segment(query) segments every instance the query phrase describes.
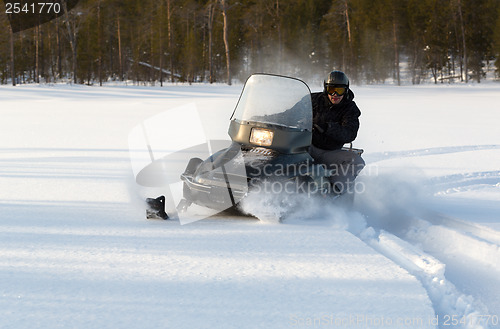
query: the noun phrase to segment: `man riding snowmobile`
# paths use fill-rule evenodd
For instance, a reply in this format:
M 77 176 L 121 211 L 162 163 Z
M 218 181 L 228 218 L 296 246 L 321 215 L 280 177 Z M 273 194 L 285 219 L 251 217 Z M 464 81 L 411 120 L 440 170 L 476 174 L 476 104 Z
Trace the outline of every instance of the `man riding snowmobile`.
M 303 194 L 303 186 L 307 186 L 307 194 L 311 191 L 324 195 L 331 194 L 335 196 L 350 192 L 348 187 L 340 184 L 350 184 L 364 164 L 360 156 L 342 149 L 344 142 L 350 142 L 355 139 L 359 123 L 358 118 L 360 113 L 352 99 L 354 94 L 348 90 L 349 83 L 345 75 L 332 72 L 325 84 L 324 92 L 311 94 L 309 88 L 303 81 L 294 78 L 265 74 L 252 75 L 247 81 L 231 119 L 228 133 L 232 141 L 230 146 L 215 153 L 207 159 L 192 158 L 181 176 L 184 186 L 182 199 L 176 208 L 178 213 L 184 213 L 192 204 L 222 210 L 235 207 L 251 190 L 269 183 L 278 184 L 283 187 L 298 186 Z M 165 198 L 161 197 L 155 199 L 148 199 L 148 218 L 169 218 L 165 211 Z M 354 150 L 361 154 L 362 150 Z
M 359 127 L 359 117 L 361 113 L 354 101 L 354 93 L 350 90 L 348 77 L 342 71 L 331 71 L 324 83 L 324 91 L 311 94 L 313 109 L 313 129 L 312 144 L 309 148 L 309 152 L 316 162 L 326 165 L 332 174 L 330 180 L 337 194 L 352 193 L 355 178 L 363 168 L 365 163 L 358 152 L 353 152 L 342 147 L 345 144 L 350 143 L 356 138 Z

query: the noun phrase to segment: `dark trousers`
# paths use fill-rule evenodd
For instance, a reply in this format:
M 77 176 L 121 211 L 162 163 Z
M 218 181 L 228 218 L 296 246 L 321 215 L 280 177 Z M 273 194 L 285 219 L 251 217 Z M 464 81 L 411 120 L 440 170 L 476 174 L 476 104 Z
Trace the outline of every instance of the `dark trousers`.
M 354 152 L 340 149 L 336 150 L 324 150 L 311 145 L 309 149 L 310 154 L 316 162 L 325 165 L 330 172 L 330 181 L 336 193 L 340 193 L 349 192 L 352 188 L 355 178 L 364 167 L 365 163 L 361 156 Z

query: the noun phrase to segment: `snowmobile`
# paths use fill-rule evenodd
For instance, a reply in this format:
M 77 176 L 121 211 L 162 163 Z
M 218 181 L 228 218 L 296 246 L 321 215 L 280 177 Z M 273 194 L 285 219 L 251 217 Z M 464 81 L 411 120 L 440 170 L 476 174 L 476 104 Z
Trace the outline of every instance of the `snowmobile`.
M 242 199 L 254 191 L 261 194 L 277 192 L 317 194 L 322 196 L 335 195 L 332 191 L 328 170 L 324 165 L 315 163 L 307 150 L 311 144 L 313 123 L 310 90 L 306 83 L 296 78 L 267 74 L 254 74 L 247 79 L 230 121 L 228 132 L 231 142 L 230 146 L 215 153 L 206 159 L 191 158 L 180 178 L 183 183 L 183 197 L 177 206 L 177 212 L 185 212 L 192 204 L 222 211 L 231 208 L 237 208 Z M 149 207 L 147 214 L 148 218 L 161 218 L 166 219 L 170 216 L 165 212 L 165 198 L 147 199 Z M 358 149 L 350 149 L 357 152 L 363 152 Z

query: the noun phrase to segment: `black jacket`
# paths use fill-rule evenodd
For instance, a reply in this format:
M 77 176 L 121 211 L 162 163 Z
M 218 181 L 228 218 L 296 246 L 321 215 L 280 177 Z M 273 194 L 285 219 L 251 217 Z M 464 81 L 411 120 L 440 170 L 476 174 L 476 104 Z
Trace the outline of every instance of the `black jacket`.
M 312 144 L 320 149 L 331 150 L 340 149 L 346 143 L 350 143 L 356 138 L 359 127 L 359 117 L 361 113 L 354 101 L 354 94 L 350 89 L 348 93 L 339 104 L 333 105 L 329 100 L 327 94 L 320 92 L 311 94 L 313 109 L 313 122 L 314 124 L 312 140 Z

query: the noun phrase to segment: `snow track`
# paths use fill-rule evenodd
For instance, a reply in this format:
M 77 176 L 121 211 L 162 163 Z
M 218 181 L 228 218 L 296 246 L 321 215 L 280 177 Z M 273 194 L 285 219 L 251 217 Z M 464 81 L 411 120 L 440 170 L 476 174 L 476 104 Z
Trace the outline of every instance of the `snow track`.
M 405 235 L 406 240 L 420 246 L 424 250 L 446 264 L 446 278 L 454 284 L 458 290 L 473 297 L 479 304 L 484 304 L 483 308 L 479 307 L 483 314 L 495 317 L 495 321 L 490 321 L 489 325 L 493 328 L 500 328 L 498 321 L 500 306 L 500 261 L 500 246 L 498 242 L 500 238 L 499 232 L 475 223 L 469 223 L 462 220 L 434 214 L 430 214 L 426 220 L 416 219 Z
M 402 125 L 396 129 L 408 129 L 404 133 L 392 134 L 395 130 L 381 119 L 379 129 L 383 142 L 393 141 L 406 136 L 405 146 L 395 145 L 393 149 L 369 153 L 365 158 L 376 174 L 360 178 L 368 186 L 366 193 L 360 196 L 358 210 L 365 215 L 368 228 L 358 236 L 375 249 L 417 277 L 425 288 L 432 301 L 442 329 L 455 325 L 460 328 L 499 328 L 500 306 L 500 243 L 499 220 L 500 172 L 497 167 L 500 160 L 500 146 L 498 142 L 498 129 L 490 125 L 490 106 L 482 106 L 485 115 L 471 125 L 464 120 L 458 130 L 455 119 L 450 120 L 446 111 L 440 112 L 443 117 L 428 126 Z M 400 113 L 394 109 L 387 110 L 391 118 L 406 116 L 407 121 L 412 115 L 426 115 L 421 111 L 433 116 L 437 108 L 430 106 Z M 461 104 L 453 107 L 451 101 L 444 106 L 447 110 L 460 108 Z M 421 127 L 425 133 L 426 145 L 422 144 Z M 360 136 L 369 143 L 371 136 L 368 132 L 366 137 Z M 465 110 L 459 115 L 467 115 Z
M 466 146 L 461 146 L 439 147 L 426 148 L 422 149 L 399 151 L 376 153 L 370 154 L 370 161 L 374 162 L 384 160 L 396 158 L 402 158 L 415 157 L 437 155 L 442 155 L 447 154 L 487 150 L 485 151 L 496 150 L 500 150 L 500 145 L 470 145 Z
M 499 243 L 500 237 L 500 233 L 478 224 L 468 223 L 464 221 L 447 217 L 440 215 L 436 215 L 427 220 L 417 219 L 412 227 L 406 235 L 411 240 L 422 245 L 428 252 L 439 252 L 454 253 L 480 262 L 500 272 L 500 248 Z M 446 242 L 441 238 L 447 236 Z
M 499 328 L 498 318 L 500 285 L 500 234 L 491 228 L 434 213 L 429 215 L 426 220 L 421 218 L 405 219 L 407 226 L 403 228 L 391 229 L 392 233 L 380 228 L 377 232 L 372 226 L 359 234 L 360 238 L 376 250 L 404 268 L 419 279 L 432 301 L 440 328 L 448 328 L 451 324 L 458 328 Z M 489 289 L 484 290 L 484 282 L 488 282 Z
M 480 190 L 485 189 L 485 187 L 500 187 L 500 171 L 485 171 L 483 172 L 476 172 L 464 173 L 448 175 L 437 178 L 431 180 L 433 187 L 437 190 L 436 195 L 443 195 L 467 191 Z
M 500 245 L 500 232 L 497 231 L 485 226 L 478 224 L 455 218 L 453 218 L 440 214 L 435 214 L 427 216 L 427 221 L 435 225 L 439 225 L 470 235 L 474 236 L 478 240 L 485 240 L 485 242 L 498 246 Z

